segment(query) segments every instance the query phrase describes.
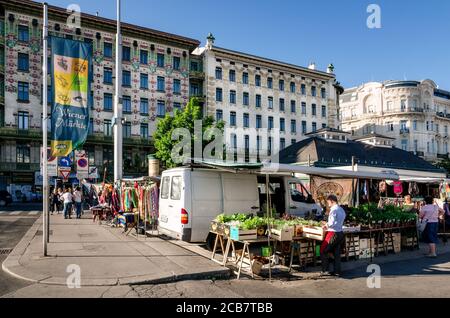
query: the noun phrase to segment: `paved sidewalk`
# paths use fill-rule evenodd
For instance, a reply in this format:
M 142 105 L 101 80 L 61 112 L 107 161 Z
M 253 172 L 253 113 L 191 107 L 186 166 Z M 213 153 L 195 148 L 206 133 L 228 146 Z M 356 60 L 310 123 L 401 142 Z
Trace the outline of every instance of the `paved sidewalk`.
M 3 270 L 16 277 L 36 283 L 54 285 L 66 285 L 67 278 L 71 274 L 66 272 L 69 265 L 75 264 L 81 267 L 81 286 L 104 286 L 125 285 L 147 283 L 161 283 L 185 279 L 198 279 L 229 278 L 230 270 L 220 266 L 197 254 L 174 244 L 169 241 L 154 237 L 148 238 L 143 237 L 138 240 L 134 237 L 123 234 L 121 229 L 98 225 L 92 222 L 89 214 L 80 220 L 75 219 L 65 220 L 62 215 L 51 215 L 51 234 L 48 249 L 49 258 L 42 257 L 42 218 L 38 219 L 11 253 L 2 265 Z

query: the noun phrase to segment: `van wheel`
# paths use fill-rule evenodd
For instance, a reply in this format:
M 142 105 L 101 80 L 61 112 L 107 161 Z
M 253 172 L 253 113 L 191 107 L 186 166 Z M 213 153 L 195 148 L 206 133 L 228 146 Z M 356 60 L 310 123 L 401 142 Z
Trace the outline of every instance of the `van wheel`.
M 210 233 L 209 233 L 207 238 L 206 241 L 206 246 L 208 250 L 212 252 L 214 247 L 215 240 L 215 236 Z

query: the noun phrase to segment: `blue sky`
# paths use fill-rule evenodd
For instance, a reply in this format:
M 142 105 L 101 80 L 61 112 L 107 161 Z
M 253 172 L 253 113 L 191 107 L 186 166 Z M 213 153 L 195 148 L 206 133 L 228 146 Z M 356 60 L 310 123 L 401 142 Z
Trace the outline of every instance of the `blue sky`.
M 212 32 L 216 38 L 216 45 L 304 66 L 313 60 L 322 71 L 331 62 L 335 65 L 337 78 L 346 88 L 370 81 L 379 81 L 391 79 L 419 80 L 430 77 L 443 89 L 450 90 L 450 78 L 449 74 L 450 62 L 450 1 L 446 0 L 343 0 L 339 1 L 327 0 L 306 1 L 302 0 L 230 0 L 224 1 L 204 0 L 122 0 L 123 21 L 202 40 L 202 44 L 208 32 Z M 49 4 L 65 7 L 71 3 L 78 3 L 82 11 L 95 14 L 97 10 L 102 17 L 115 18 L 115 0 L 48 0 Z M 368 29 L 365 22 L 370 14 L 365 11 L 370 3 L 377 3 L 381 8 L 381 29 Z

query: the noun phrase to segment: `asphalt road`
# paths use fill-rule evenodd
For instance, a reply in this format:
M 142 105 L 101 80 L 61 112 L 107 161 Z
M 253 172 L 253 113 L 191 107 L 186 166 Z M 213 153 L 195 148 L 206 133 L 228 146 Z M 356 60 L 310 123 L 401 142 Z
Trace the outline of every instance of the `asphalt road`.
M 10 206 L 0 208 L 0 264 L 6 259 L 9 250 L 14 248 L 28 230 L 41 215 L 42 205 L 36 204 L 14 204 Z M 30 285 L 30 283 L 15 278 L 0 270 L 0 297 L 4 295 L 15 291 L 19 289 Z

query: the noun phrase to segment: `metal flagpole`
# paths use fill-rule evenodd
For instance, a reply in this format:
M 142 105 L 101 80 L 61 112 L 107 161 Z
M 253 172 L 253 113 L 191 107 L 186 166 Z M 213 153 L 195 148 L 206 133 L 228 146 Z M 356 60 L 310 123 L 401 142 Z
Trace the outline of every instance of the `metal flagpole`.
M 49 203 L 48 166 L 48 143 L 47 139 L 48 131 L 47 127 L 48 117 L 48 98 L 47 94 L 48 80 L 48 13 L 48 4 L 44 2 L 43 13 L 43 91 L 43 121 L 42 125 L 43 137 L 43 166 L 42 170 L 43 176 L 43 252 L 44 256 L 47 256 L 47 244 L 49 240 Z
M 122 179 L 122 133 L 122 120 L 121 93 L 122 51 L 122 46 L 121 25 L 120 27 L 121 19 L 121 1 L 117 0 L 117 30 L 116 41 L 115 78 L 115 89 L 114 112 L 114 182 L 116 183 Z

